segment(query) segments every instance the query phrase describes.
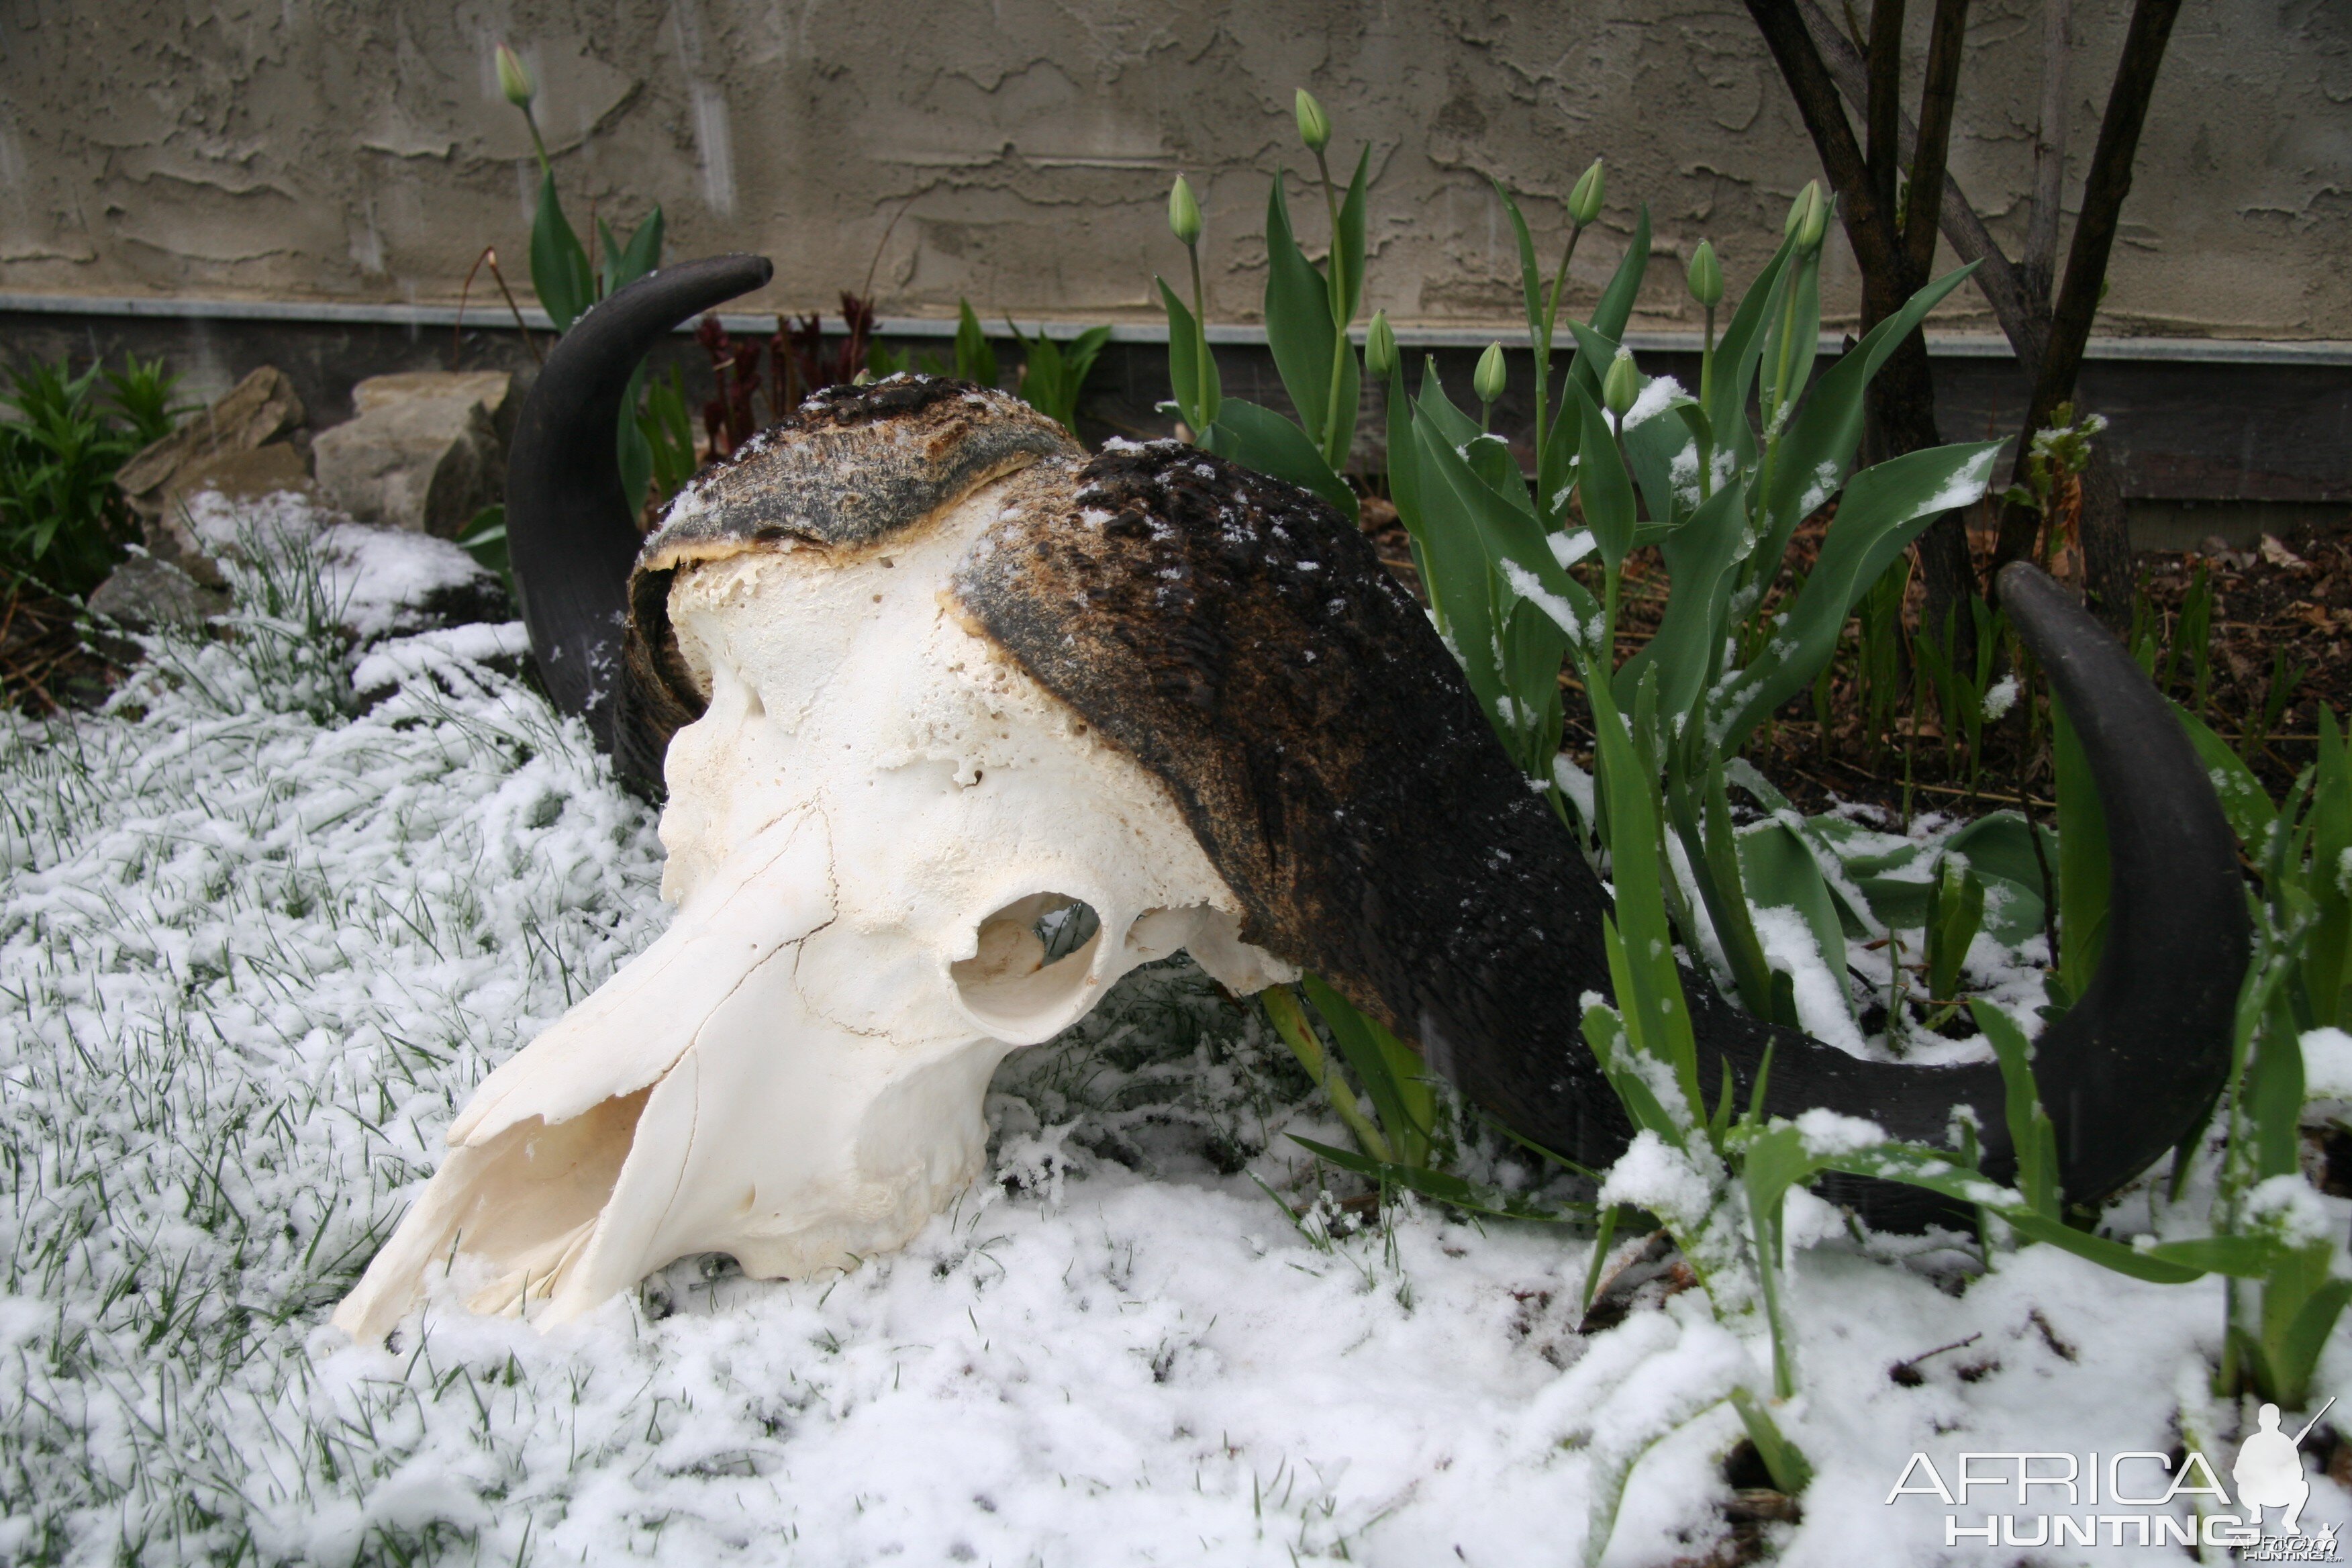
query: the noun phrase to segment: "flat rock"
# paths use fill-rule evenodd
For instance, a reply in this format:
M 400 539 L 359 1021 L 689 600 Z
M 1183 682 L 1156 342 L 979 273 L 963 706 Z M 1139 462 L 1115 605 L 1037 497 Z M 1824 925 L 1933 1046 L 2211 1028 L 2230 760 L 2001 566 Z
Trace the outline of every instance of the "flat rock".
M 501 422 L 509 416 L 513 378 L 505 373 L 404 373 L 363 380 L 352 389 L 358 416 L 319 435 L 313 447 L 320 497 L 359 521 L 446 539 L 459 536 L 480 509 L 497 503 L 503 495 L 505 448 Z
M 496 371 L 467 373 L 416 372 L 389 374 L 363 379 L 353 385 L 352 397 L 356 411 L 362 415 L 417 398 L 437 399 L 456 397 L 482 405 L 496 424 L 501 423 L 516 379 L 509 372 Z
M 229 595 L 222 590 L 199 584 L 177 567 L 148 554 L 134 554 L 114 572 L 91 594 L 87 605 L 91 614 L 131 631 L 151 631 L 165 626 L 199 626 L 229 608 Z
M 306 413 L 289 381 L 274 366 L 257 368 L 217 401 L 123 463 L 115 480 L 134 510 L 145 518 L 162 515 L 177 479 L 190 468 L 224 454 L 247 452 L 294 434 L 305 424 Z
M 288 378 L 272 365 L 256 369 L 219 399 L 128 460 L 117 473 L 116 483 L 142 524 L 149 550 L 159 558 L 178 566 L 199 584 L 218 584 L 218 571 L 184 526 L 185 502 L 201 483 L 236 495 L 252 494 L 255 483 L 271 482 L 283 489 L 310 489 L 304 407 Z

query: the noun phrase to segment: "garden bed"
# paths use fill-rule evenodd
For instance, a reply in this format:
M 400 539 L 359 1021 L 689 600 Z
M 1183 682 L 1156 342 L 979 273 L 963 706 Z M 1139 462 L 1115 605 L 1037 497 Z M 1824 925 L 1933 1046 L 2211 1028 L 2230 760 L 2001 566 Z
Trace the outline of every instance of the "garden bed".
M 2244 740 L 2244 719 L 2278 703 L 2276 714 L 2245 752 L 2255 773 L 2276 797 L 2314 758 L 2318 709 L 2352 712 L 2352 533 L 2314 528 L 2235 551 L 2214 540 L 2197 552 L 2141 552 L 2138 562 L 2145 615 L 2171 694 L 2194 707 L 2233 745 Z M 1853 631 L 1850 625 L 1837 665 L 1827 732 L 1807 697 L 1788 702 L 1749 754 L 1799 809 L 1811 814 L 1843 805 L 1866 805 L 1897 823 L 1909 812 L 1931 810 L 1965 816 L 2016 805 L 2021 779 L 2036 803 L 2046 807 L 2050 775 L 2046 746 L 2027 756 L 2019 723 L 1988 729 L 1985 763 L 1972 789 L 1965 759 L 1945 745 L 1941 725 L 1931 717 L 1918 726 L 1915 748 L 1908 729 L 1869 730 L 1855 691 Z M 1654 551 L 1644 550 L 1630 562 L 1620 650 L 1630 653 L 1652 636 L 1670 586 Z M 1420 594 L 1406 533 L 1386 503 L 1370 501 L 1363 521 L 1385 563 Z M 2203 702 L 2199 704 L 2194 628 L 2181 632 L 2181 616 L 2200 574 L 2210 584 Z M 1591 765 L 1592 727 L 1580 701 L 1569 702 L 1568 747 L 1580 765 Z M 1800 529 L 1790 563 L 1798 573 L 1809 569 L 1832 512 Z M 1916 634 L 1924 595 L 1915 583 L 1906 597 L 1906 636 Z M 1979 560 L 1989 554 L 1992 537 L 1989 528 L 1973 534 Z M 1907 749 L 1911 777 L 1908 805 L 1904 785 Z
M 1510 1563 L 1577 1558 L 1599 1475 L 1639 1452 L 1608 1562 L 1942 1562 L 1946 1510 L 1928 1498 L 1885 1501 L 1912 1451 L 2173 1449 L 2219 1348 L 2221 1285 L 2147 1286 L 2039 1247 L 1979 1277 L 1958 1247 L 1854 1237 L 1823 1205 L 1792 1199 L 1792 1311 L 1805 1393 L 1780 1414 L 1819 1472 L 1801 1506 L 1738 1491 L 1740 1423 L 1721 1399 L 1751 1356 L 1669 1272 L 1633 1291 L 1613 1328 L 1578 1331 L 1590 1237 L 1401 1203 L 1379 1213 L 1328 1198 L 1290 1135 L 1346 1139 L 1261 1022 L 1180 963 L 1138 973 L 1070 1035 L 1010 1058 L 990 1094 L 992 1173 L 904 1251 L 835 1279 L 761 1284 L 718 1258 L 687 1258 L 581 1322 L 547 1332 L 436 1301 L 387 1348 L 352 1346 L 323 1321 L 441 1156 L 440 1133 L 485 1074 L 663 928 L 652 815 L 614 785 L 581 729 L 507 672 L 520 628 L 463 628 L 361 648 L 281 595 L 275 616 L 247 597 L 223 637 L 158 640 L 104 710 L 0 731 L 0 1142 L 10 1173 L 0 1341 L 0 1555 L 25 1562 L 557 1562 L 622 1551 L 666 1561 Z M 2352 1520 L 2352 1494 L 2319 1480 L 2305 1524 Z M 2322 1394 L 2352 1389 L 2341 1336 L 2321 1363 Z M 2114 1214 L 2126 1229 L 2147 1217 L 2144 1192 Z

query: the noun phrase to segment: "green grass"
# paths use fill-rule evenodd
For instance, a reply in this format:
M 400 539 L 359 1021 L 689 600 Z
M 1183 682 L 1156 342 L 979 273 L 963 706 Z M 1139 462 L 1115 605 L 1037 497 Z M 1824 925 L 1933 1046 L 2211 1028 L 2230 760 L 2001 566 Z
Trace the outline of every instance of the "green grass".
M 117 1561 L 263 1562 L 311 1553 L 269 1533 L 309 1516 L 342 1561 L 404 1562 L 444 1557 L 469 1530 L 370 1518 L 368 1500 L 448 1420 L 479 1418 L 488 1468 L 502 1467 L 489 1410 L 524 1396 L 453 1365 L 430 1403 L 403 1383 L 326 1392 L 310 1336 L 398 1218 L 394 1194 L 438 1160 L 438 1131 L 483 1070 L 646 940 L 660 855 L 644 813 L 604 784 L 584 736 L 518 688 L 457 664 L 352 720 L 345 655 L 299 562 L 245 579 L 231 638 L 162 642 L 104 715 L 44 726 L 10 719 L 0 729 L 0 1558 L 19 1563 Z

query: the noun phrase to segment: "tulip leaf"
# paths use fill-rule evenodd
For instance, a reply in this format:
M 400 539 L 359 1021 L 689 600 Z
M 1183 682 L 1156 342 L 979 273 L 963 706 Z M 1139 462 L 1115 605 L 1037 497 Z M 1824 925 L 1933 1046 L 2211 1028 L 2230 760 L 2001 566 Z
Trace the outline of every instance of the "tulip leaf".
M 1170 324 L 1169 352 L 1171 389 L 1181 417 L 1195 433 L 1204 433 L 1215 423 L 1222 410 L 1221 384 L 1213 352 L 1209 350 L 1192 313 L 1162 279 L 1157 279 Z M 1205 404 L 1201 379 L 1206 372 Z
M 1414 427 L 1416 409 L 1405 391 L 1402 356 L 1391 369 L 1385 410 L 1389 493 L 1410 542 L 1415 567 L 1429 597 L 1433 620 L 1442 636 L 1446 635 L 1452 612 L 1435 578 L 1423 539 L 1428 527 L 1428 504 L 1423 494 Z
M 2053 1124 L 2041 1103 L 2037 1083 L 2031 1069 L 2032 1048 L 2021 1029 L 2004 1013 L 1984 998 L 1971 998 L 1969 1008 L 1979 1027 L 1994 1048 L 2005 1090 L 2004 1117 L 2017 1165 L 2015 1184 L 2032 1212 L 2063 1220 L 2058 1194 L 2058 1155 Z
M 594 281 L 584 249 L 563 212 L 551 173 L 542 178 L 531 234 L 530 254 L 533 288 L 542 309 L 546 310 L 559 333 L 568 331 L 574 321 L 595 301 Z
M 1582 384 L 1570 382 L 1570 397 L 1578 410 L 1581 427 L 1578 489 L 1585 521 L 1603 562 L 1612 568 L 1620 566 L 1634 543 L 1635 509 L 1632 486 L 1606 418 Z
M 1505 438 L 1492 434 L 1482 434 L 1461 448 L 1469 466 L 1496 493 L 1533 519 L 1535 512 L 1528 489 Z
M 1783 271 L 1766 328 L 1759 363 L 1759 398 L 1768 421 L 1777 416 L 1785 422 L 1787 411 L 1803 397 L 1817 357 L 1820 333 L 1819 289 L 1819 251 L 1808 255 L 1796 253 Z
M 1801 916 L 1850 1017 L 1853 1013 L 1852 994 L 1843 983 L 1846 960 L 1845 934 L 1836 904 L 1811 847 L 1796 829 L 1782 822 L 1773 820 L 1739 834 L 1739 860 L 1748 901 L 1755 908 L 1791 908 Z
M 1661 671 L 1660 706 L 1668 716 L 1694 712 L 1721 652 L 1728 624 L 1730 596 L 1745 537 L 1745 491 L 1735 477 L 1697 509 L 1684 525 L 1660 542 L 1672 590 L 1655 634 L 1621 668 L 1620 681 L 1654 665 Z
M 657 204 L 625 244 L 616 244 L 613 229 L 599 219 L 604 253 L 599 297 L 609 296 L 656 269 L 660 264 L 664 236 L 664 216 Z
M 638 414 L 646 380 L 646 366 L 641 363 L 634 371 L 625 389 L 616 427 L 616 460 L 623 489 L 633 521 L 643 510 L 653 481 L 655 464 L 652 444 L 639 422 Z
M 1476 440 L 1482 433 L 1476 424 L 1454 405 L 1444 390 L 1433 356 L 1425 357 L 1424 376 L 1416 404 L 1419 414 L 1433 426 L 1438 437 L 1456 449 Z
M 1764 651 L 1719 700 L 1712 722 L 1720 728 L 1715 742 L 1726 754 L 1736 752 L 1749 732 L 1780 704 L 1807 689 L 1831 655 L 1853 606 L 1918 533 L 1941 513 L 1969 504 L 1982 495 L 2002 442 L 1948 445 L 1907 454 L 1864 471 L 1848 487 L 1816 564 Z
M 1223 399 L 1218 419 L 1209 431 L 1206 445 L 1219 456 L 1317 494 L 1353 522 L 1358 515 L 1359 502 L 1351 488 L 1331 470 L 1312 441 L 1295 425 L 1272 411 L 1240 398 Z
M 1718 440 L 1730 440 L 1742 468 L 1754 459 L 1756 448 L 1747 413 L 1750 391 L 1754 386 L 1764 347 L 1763 329 L 1794 247 L 1793 237 L 1785 241 L 1741 300 L 1717 347 L 1713 384 L 1708 393 L 1706 413 Z
M 1651 221 L 1645 203 L 1639 207 L 1634 231 L 1609 284 L 1605 287 L 1590 321 L 1591 329 L 1613 343 L 1622 336 L 1645 270 L 1651 242 Z M 1601 376 L 1608 367 L 1605 359 L 1596 362 L 1592 356 L 1580 351 L 1570 365 L 1570 376 L 1582 383 L 1587 393 L 1597 399 L 1601 389 Z
M 1786 430 L 1768 466 L 1761 502 L 1762 560 L 1778 563 L 1798 523 L 1832 496 L 1843 482 L 1862 435 L 1864 391 L 1885 360 L 1933 307 L 1969 276 L 1977 265 L 1971 262 L 1921 289 L 1901 309 L 1879 323 L 1824 374 Z
M 1412 466 L 1423 515 L 1418 534 L 1433 604 L 1440 607 L 1441 628 L 1489 723 L 1496 719 L 1499 700 L 1508 695 L 1503 681 L 1501 633 L 1495 605 L 1495 576 L 1484 534 L 1473 513 L 1475 478 L 1426 416 L 1412 420 Z
M 1544 345 L 1548 327 L 1547 286 L 1544 282 L 1528 228 L 1518 205 L 1498 179 L 1491 181 L 1513 229 L 1520 268 L 1525 312 L 1532 342 L 1539 349 Z
M 987 387 L 995 387 L 1000 372 L 996 355 L 968 299 L 961 300 L 954 350 L 957 377 Z M 1171 379 L 1175 359 L 1175 346 L 1179 336 L 1171 321 Z M 1190 332 L 1182 335 L 1187 347 L 1191 346 Z
M 2216 792 L 2233 833 L 2249 852 L 2258 852 L 2278 815 L 2269 794 L 2239 754 L 2200 719 L 2177 701 L 2170 702 L 2176 717 L 2189 737 Z
M 1339 233 L 1336 244 L 1344 265 L 1346 291 L 1334 313 L 1335 325 L 1343 328 L 1353 320 L 1360 302 L 1365 264 L 1366 187 L 1370 147 L 1368 143 L 1360 153 L 1360 160 L 1339 211 Z
M 2070 996 L 2082 997 L 2096 972 L 2109 914 L 2109 855 L 2104 812 L 2090 767 L 2062 703 L 2053 697 L 2051 706 L 2053 765 L 2058 819 L 2058 856 L 2053 868 L 2059 899 L 2059 977 Z
M 1651 773 L 1640 762 L 1603 673 L 1587 662 L 1587 682 L 1596 735 L 1596 764 L 1607 805 L 1610 844 L 1615 880 L 1614 919 L 1603 921 L 1616 1002 L 1633 1048 L 1669 1068 L 1692 1126 L 1704 1112 L 1698 1086 L 1695 1038 L 1664 900 L 1657 798 Z M 1688 1132 L 1672 1139 L 1679 1147 Z
M 1277 171 L 1269 195 L 1266 223 L 1267 275 L 1265 291 L 1265 313 L 1268 341 L 1281 379 L 1305 432 L 1324 432 L 1330 403 L 1335 360 L 1342 360 L 1340 395 L 1347 416 L 1342 438 L 1352 432 L 1352 409 L 1347 395 L 1357 390 L 1354 350 L 1339 353 L 1328 282 L 1300 250 L 1291 229 L 1283 175 Z M 1327 468 L 1337 468 L 1346 456 L 1344 447 L 1335 454 L 1327 440 L 1314 439 Z
M 2317 752 L 2309 814 L 2312 873 L 2306 885 L 2315 910 L 2304 944 L 2302 972 L 2311 1016 L 2317 1024 L 2342 1026 L 2348 957 L 2352 957 L 2352 893 L 2347 893 L 2342 873 L 2347 852 L 2352 852 L 2352 752 L 2330 706 L 2319 705 Z

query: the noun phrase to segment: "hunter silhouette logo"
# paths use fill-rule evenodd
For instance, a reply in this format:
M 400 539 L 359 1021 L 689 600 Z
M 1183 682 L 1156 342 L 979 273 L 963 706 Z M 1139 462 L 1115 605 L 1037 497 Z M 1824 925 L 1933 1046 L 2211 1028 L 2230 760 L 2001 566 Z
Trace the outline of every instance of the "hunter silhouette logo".
M 2202 1452 L 2189 1449 L 2176 1468 L 2168 1454 L 2146 1450 L 2083 1456 L 2055 1451 L 1962 1452 L 1949 1484 L 1927 1454 L 1915 1452 L 1885 1500 L 1889 1506 L 1908 1496 L 1933 1497 L 1945 1505 L 1945 1546 L 1974 1542 L 1990 1548 L 2092 1545 L 2238 1548 L 2243 1562 L 2333 1562 L 2341 1559 L 2336 1524 L 2304 1532 L 2299 1520 L 2311 1494 L 2298 1446 L 2336 1402 L 2332 1398 L 2292 1436 L 2281 1429 L 2278 1406 L 2264 1404 L 2229 1474 L 2231 1488 Z M 1963 1522 L 1974 1491 L 1993 1491 L 1974 1504 L 2010 1502 L 2015 1511 L 1984 1511 L 1976 1522 Z M 2276 1534 L 2264 1534 L 2263 1513 L 2277 1509 Z
M 2240 1505 L 2248 1510 L 2248 1522 L 2259 1529 L 2263 1509 L 2273 1507 L 2284 1509 L 2279 1525 L 2289 1535 L 2301 1535 L 2297 1521 L 2309 1497 L 2309 1484 L 2300 1461 L 2299 1442 L 2318 1423 L 2318 1415 L 2292 1438 L 2279 1430 L 2280 1414 L 2277 1405 L 2264 1403 L 2258 1411 L 2258 1430 L 2247 1437 L 2231 1474 L 2238 1489 Z

